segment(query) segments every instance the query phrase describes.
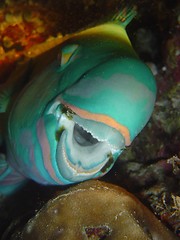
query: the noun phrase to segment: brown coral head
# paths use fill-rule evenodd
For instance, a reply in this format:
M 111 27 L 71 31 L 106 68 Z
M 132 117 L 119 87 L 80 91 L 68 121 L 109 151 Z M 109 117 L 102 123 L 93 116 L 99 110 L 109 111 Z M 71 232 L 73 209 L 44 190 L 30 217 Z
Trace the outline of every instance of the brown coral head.
M 134 240 L 165 240 L 176 239 L 176 238 L 155 216 L 132 195 L 122 188 L 106 183 L 100 181 L 92 180 L 93 181 L 88 181 L 71 188 L 54 199 L 49 201 L 36 215 L 36 216 L 27 223 L 23 231 L 21 236 L 23 240 L 46 240 L 68 240 L 97 240 L 108 239 L 119 240 L 123 239 Z

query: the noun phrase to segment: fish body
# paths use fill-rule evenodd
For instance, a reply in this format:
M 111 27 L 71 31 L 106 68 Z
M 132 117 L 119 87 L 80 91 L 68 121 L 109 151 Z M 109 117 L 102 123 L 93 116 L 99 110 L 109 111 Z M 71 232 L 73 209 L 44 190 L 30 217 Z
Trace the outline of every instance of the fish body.
M 156 96 L 156 86 L 154 78 L 151 72 L 145 64 L 141 62 L 134 50 L 126 33 L 125 26 L 134 13 L 132 12 L 124 23 L 120 19 L 121 14 L 112 21 L 69 36 L 57 47 L 53 50 L 55 54 L 49 64 L 41 67 L 41 71 L 32 75 L 32 79 L 19 94 L 12 106 L 8 119 L 6 143 L 7 143 L 7 159 L 2 161 L 2 173 L 0 177 L 0 184 L 4 192 L 8 192 L 27 178 L 42 184 L 63 185 L 100 177 L 110 170 L 114 163 L 125 147 L 130 145 L 133 140 L 143 128 L 149 119 L 153 110 Z

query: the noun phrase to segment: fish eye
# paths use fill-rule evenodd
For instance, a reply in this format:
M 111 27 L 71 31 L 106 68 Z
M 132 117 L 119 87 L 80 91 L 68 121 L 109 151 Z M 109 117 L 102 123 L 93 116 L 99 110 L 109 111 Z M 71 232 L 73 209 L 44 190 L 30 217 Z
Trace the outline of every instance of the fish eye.
M 90 146 L 94 145 L 98 143 L 98 140 L 92 136 L 93 135 L 82 128 L 82 127 L 77 124 L 74 125 L 73 136 L 74 138 L 77 143 L 82 146 Z

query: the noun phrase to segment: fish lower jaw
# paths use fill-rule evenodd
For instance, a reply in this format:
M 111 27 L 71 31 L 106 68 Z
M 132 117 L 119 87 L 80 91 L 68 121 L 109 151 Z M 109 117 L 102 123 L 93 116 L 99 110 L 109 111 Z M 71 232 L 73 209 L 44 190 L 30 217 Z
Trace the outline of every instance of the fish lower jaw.
M 65 150 L 63 150 L 62 153 L 61 162 L 59 167 L 61 175 L 67 180 L 73 182 L 78 182 L 90 179 L 95 178 L 101 175 L 102 175 L 101 170 L 104 166 L 108 160 L 94 166 L 92 168 L 86 169 L 82 167 L 80 162 L 75 164 L 70 161 L 67 154 Z

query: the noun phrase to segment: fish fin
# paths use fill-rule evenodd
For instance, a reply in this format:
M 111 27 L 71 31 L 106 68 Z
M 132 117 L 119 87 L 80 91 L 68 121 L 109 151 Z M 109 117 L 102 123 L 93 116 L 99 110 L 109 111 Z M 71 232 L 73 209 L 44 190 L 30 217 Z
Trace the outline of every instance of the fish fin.
M 22 63 L 20 61 L 16 66 L 12 73 L 10 75 L 8 79 L 1 85 L 0 86 L 0 113 L 2 113 L 6 112 L 9 105 L 12 100 L 13 97 L 20 92 L 23 87 L 28 83 L 28 79 L 31 71 L 30 64 L 31 64 L 31 60 L 27 60 Z
M 136 15 L 137 13 L 135 5 L 134 7 L 126 7 L 121 10 L 115 15 L 114 16 L 111 21 L 114 23 L 116 23 L 124 27 L 125 29 L 126 27 Z
M 6 112 L 6 111 L 8 107 L 8 105 L 10 101 L 12 93 L 12 90 L 10 88 L 8 89 L 1 88 L 0 91 L 0 113 L 2 113 Z
M 6 197 L 12 194 L 24 186 L 24 185 L 27 181 L 20 173 L 16 172 L 16 170 L 12 168 L 11 167 L 6 160 L 6 158 L 5 154 L 0 153 L 0 187 L 1 185 L 0 192 L 0 197 L 1 199 Z
M 7 133 L 6 130 L 8 115 L 6 112 L 2 112 L 4 113 L 0 113 L 0 154 L 2 150 L 3 152 L 5 148 L 5 146 L 4 148 L 5 144 L 5 137 Z
M 70 45 L 64 46 L 61 51 L 61 53 L 59 57 L 60 59 L 60 66 L 62 67 L 66 65 L 70 60 L 71 59 L 72 61 L 72 56 L 73 56 L 78 47 L 78 45 L 76 44 L 72 44 Z

